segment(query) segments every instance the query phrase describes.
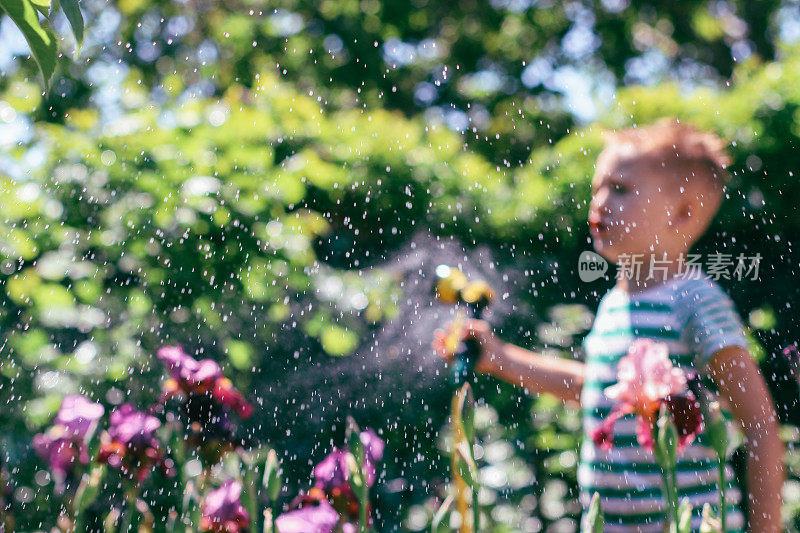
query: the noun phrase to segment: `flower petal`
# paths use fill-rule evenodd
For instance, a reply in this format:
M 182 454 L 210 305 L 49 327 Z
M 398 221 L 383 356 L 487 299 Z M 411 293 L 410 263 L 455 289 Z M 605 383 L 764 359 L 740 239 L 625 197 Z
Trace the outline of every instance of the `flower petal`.
M 670 411 L 679 435 L 678 449 L 678 453 L 684 450 L 695 438 L 703 429 L 703 419 L 699 403 L 692 393 L 669 395 L 664 401 Z
M 597 446 L 606 451 L 610 450 L 613 445 L 613 431 L 616 421 L 620 418 L 635 411 L 631 404 L 618 404 L 609 413 L 602 423 L 597 426 L 590 431 L 589 435 Z
M 654 429 L 654 418 L 643 416 L 637 416 L 637 440 L 640 445 L 646 449 L 652 452 L 654 448 L 653 427 Z

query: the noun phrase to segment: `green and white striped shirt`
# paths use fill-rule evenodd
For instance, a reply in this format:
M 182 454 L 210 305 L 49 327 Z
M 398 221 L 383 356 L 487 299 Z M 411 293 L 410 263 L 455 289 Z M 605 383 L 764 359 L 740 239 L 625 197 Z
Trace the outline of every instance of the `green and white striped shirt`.
M 660 468 L 650 452 L 637 443 L 635 416 L 629 415 L 620 419 L 615 425 L 612 450 L 605 451 L 594 444 L 588 433 L 602 421 L 614 404 L 603 391 L 616 382 L 617 364 L 635 338 L 648 338 L 668 344 L 672 362 L 686 369 L 692 368 L 704 375 L 707 361 L 721 348 L 733 345 L 747 347 L 747 342 L 742 324 L 730 299 L 714 281 L 703 274 L 699 279 L 674 279 L 631 295 L 614 287 L 602 298 L 592 329 L 583 341 L 586 357 L 585 381 L 581 397 L 584 435 L 578 471 L 581 503 L 586 510 L 594 492 L 599 493 L 605 518 L 605 532 L 663 532 L 666 502 L 662 494 Z M 715 455 L 702 434 L 678 456 L 677 480 L 680 500 L 687 496 L 696 511 L 692 528 L 699 528 L 701 507 L 708 501 L 718 511 L 719 497 L 717 489 L 718 471 Z M 729 506 L 727 520 L 727 531 L 744 531 L 744 518 L 739 506 L 741 494 L 730 465 L 726 465 L 726 476 L 729 482 L 726 496 Z M 729 431 L 734 431 L 733 424 L 729 424 Z

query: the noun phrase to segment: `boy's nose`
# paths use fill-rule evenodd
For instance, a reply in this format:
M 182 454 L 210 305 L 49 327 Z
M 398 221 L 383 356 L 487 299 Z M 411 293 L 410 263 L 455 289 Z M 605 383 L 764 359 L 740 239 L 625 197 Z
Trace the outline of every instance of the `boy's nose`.
M 604 206 L 606 203 L 609 195 L 607 187 L 601 187 L 593 193 L 590 203 L 598 207 Z
M 603 217 L 609 215 L 611 212 L 604 197 L 601 199 L 595 196 L 590 204 L 589 213 L 589 217 L 590 221 L 594 219 L 597 221 Z

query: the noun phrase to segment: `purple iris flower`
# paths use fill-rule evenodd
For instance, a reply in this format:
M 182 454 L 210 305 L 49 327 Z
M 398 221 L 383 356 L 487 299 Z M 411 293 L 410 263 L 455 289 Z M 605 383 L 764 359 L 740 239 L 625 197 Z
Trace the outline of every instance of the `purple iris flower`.
M 53 424 L 65 426 L 74 435 L 84 437 L 93 431 L 98 421 L 103 415 L 105 411 L 103 406 L 90 400 L 83 395 L 73 394 L 65 397 L 57 414 Z
M 349 475 L 348 458 L 351 454 L 346 450 L 335 448 L 313 470 L 314 477 L 316 486 L 326 491 L 330 491 L 334 489 L 341 489 L 348 484 Z M 371 428 L 361 432 L 359 436 L 365 451 L 365 465 L 368 485 L 372 486 L 375 480 L 376 474 L 375 464 L 382 459 L 385 446 L 384 442 Z
M 332 533 L 335 529 L 339 521 L 339 514 L 326 500 L 321 500 L 317 502 L 283 514 L 276 519 L 276 528 L 281 533 Z
M 198 396 L 209 396 L 221 406 L 231 409 L 244 419 L 252 414 L 253 408 L 239 391 L 234 388 L 232 382 L 225 377 L 218 363 L 210 359 L 197 360 L 184 352 L 180 346 L 164 346 L 158 350 L 157 357 L 167 365 L 171 378 L 164 385 L 164 392 L 166 397 L 171 397 L 180 393 Z
M 314 467 L 313 474 L 315 481 L 315 486 L 327 491 L 342 487 L 347 485 L 349 476 L 348 462 L 349 451 L 334 448 L 321 462 Z
M 33 447 L 40 456 L 47 461 L 51 470 L 60 477 L 66 477 L 72 470 L 76 461 L 86 464 L 89 460 L 87 446 L 87 442 L 94 431 L 99 420 L 104 415 L 104 409 L 102 405 L 95 403 L 81 395 L 69 395 L 64 398 L 52 426 L 45 432 L 34 436 Z
M 242 533 L 248 531 L 250 526 L 250 516 L 241 501 L 242 485 L 238 481 L 229 480 L 217 489 L 210 492 L 203 500 L 200 530 L 218 533 Z
M 111 413 L 108 432 L 111 439 L 133 448 L 158 447 L 159 444 L 154 432 L 160 427 L 161 423 L 157 418 L 147 413 L 137 410 L 130 404 L 125 403 Z
M 385 447 L 385 442 L 377 436 L 374 430 L 370 429 L 366 429 L 360 433 L 360 439 L 365 451 L 365 462 L 368 480 L 370 487 L 374 482 L 376 469 L 375 464 L 382 460 Z
M 161 424 L 158 419 L 147 413 L 138 411 L 130 404 L 123 404 L 113 411 L 110 416 L 110 426 L 101 438 L 101 444 L 98 461 L 120 469 L 127 475 L 135 474 L 137 480 L 142 481 L 149 475 L 150 469 L 153 465 L 159 464 L 163 467 L 168 466 L 164 459 L 160 443 L 155 433 Z
M 157 357 L 166 363 L 171 376 L 187 392 L 208 392 L 215 381 L 224 376 L 220 367 L 215 361 L 209 359 L 197 360 L 184 352 L 180 346 L 164 346 L 158 350 Z

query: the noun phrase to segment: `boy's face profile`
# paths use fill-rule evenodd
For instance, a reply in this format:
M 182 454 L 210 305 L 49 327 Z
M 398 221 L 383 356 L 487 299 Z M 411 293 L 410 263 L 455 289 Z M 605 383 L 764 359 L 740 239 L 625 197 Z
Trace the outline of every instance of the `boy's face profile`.
M 698 210 L 692 200 L 697 195 L 689 194 L 684 165 L 671 164 L 660 161 L 655 156 L 638 154 L 625 149 L 612 147 L 601 155 L 592 182 L 592 198 L 589 211 L 590 232 L 595 250 L 609 261 L 616 262 L 621 254 L 653 254 L 660 259 L 665 252 L 669 257 L 687 251 L 698 232 L 691 213 Z

